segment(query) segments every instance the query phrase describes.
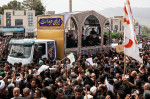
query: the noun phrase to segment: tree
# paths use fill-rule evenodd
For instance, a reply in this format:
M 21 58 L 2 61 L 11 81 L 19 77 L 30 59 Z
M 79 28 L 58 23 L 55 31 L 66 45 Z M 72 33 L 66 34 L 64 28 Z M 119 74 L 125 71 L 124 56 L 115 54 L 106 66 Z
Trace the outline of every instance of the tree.
M 142 30 L 142 35 L 145 36 L 147 36 L 143 38 L 150 38 L 150 28 L 146 26 L 143 25 L 141 28 Z
M 147 26 L 142 26 L 142 33 L 144 34 L 148 33 L 146 32 L 150 30 L 149 29 Z
M 22 4 L 20 4 L 22 3 L 15 0 L 11 1 L 10 1 L 7 5 L 9 9 L 18 10 L 22 10 L 23 8 Z
M 0 14 L 4 14 L 4 9 L 8 9 L 8 6 L 6 5 L 2 5 L 4 6 L 0 7 Z
M 35 15 L 41 15 L 45 12 L 45 8 L 42 3 L 41 0 L 25 0 L 24 2 L 23 0 L 23 4 L 25 8 L 26 9 L 31 10 L 35 10 Z
M 0 14 L 3 14 L 4 13 L 4 9 L 9 9 L 18 10 L 22 10 L 23 8 L 22 3 L 15 0 L 11 1 L 6 5 L 2 5 L 4 6 L 0 7 Z
M 0 7 L 0 14 L 2 14 L 2 7 Z

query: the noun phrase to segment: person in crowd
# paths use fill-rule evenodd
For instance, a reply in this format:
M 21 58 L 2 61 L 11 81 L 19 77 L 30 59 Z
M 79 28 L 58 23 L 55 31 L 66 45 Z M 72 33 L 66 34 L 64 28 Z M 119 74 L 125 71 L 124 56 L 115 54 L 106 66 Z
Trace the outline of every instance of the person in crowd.
M 106 34 L 104 32 L 104 40 L 103 38 L 104 42 L 104 45 L 108 44 L 107 43 L 108 38 Z
M 24 88 L 23 91 L 23 95 L 25 98 L 29 96 L 30 94 L 30 89 L 28 88 Z
M 100 45 L 101 43 L 100 35 L 98 34 L 96 34 L 95 41 L 95 45 Z
M 13 89 L 13 95 L 14 97 L 10 99 L 25 99 L 21 96 L 20 95 L 20 88 L 16 87 Z
M 95 39 L 96 32 L 95 31 L 93 27 L 92 30 L 88 36 L 87 35 L 85 42 L 86 40 L 86 46 L 94 46 L 96 44 Z
M 140 53 L 142 53 L 143 64 L 130 57 L 127 57 L 126 64 L 126 72 L 124 76 L 124 62 L 123 58 L 124 54 L 122 53 L 117 53 L 114 48 L 109 48 L 106 50 L 102 49 L 95 54 L 91 51 L 86 55 L 77 55 L 74 63 L 70 65 L 70 60 L 66 58 L 62 61 L 57 60 L 53 61 L 46 59 L 40 59 L 44 62 L 42 64 L 38 64 L 34 59 L 31 64 L 24 65 L 20 63 L 11 64 L 7 62 L 0 63 L 0 99 L 24 99 L 22 98 L 29 99 L 150 99 L 150 65 L 149 67 L 150 61 L 150 48 L 149 50 L 150 44 L 144 43 L 145 44 L 141 50 L 140 48 Z M 38 74 L 37 73 L 42 65 L 48 65 L 52 70 L 47 69 L 43 71 Z M 92 57 L 93 61 L 93 65 L 85 59 Z M 3 55 L 1 55 L 1 59 L 3 60 Z M 92 33 L 90 37 L 94 37 Z M 144 39 L 143 42 L 147 42 Z
M 67 37 L 67 48 L 70 48 L 77 47 L 77 43 L 75 39 L 74 34 L 69 34 L 69 37 Z

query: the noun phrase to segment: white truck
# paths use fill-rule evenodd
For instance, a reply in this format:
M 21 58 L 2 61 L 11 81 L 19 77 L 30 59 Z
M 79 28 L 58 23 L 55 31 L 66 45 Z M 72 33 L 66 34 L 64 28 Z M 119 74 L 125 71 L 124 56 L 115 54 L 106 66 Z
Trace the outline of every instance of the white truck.
M 9 44 L 11 45 L 10 50 L 10 52 L 8 56 L 7 61 L 12 64 L 21 62 L 23 64 L 27 64 L 31 63 L 33 59 L 39 60 L 39 58 L 45 58 L 53 60 L 57 58 L 56 55 L 57 57 L 56 42 L 55 40 L 38 39 L 14 39 L 12 40 L 11 40 Z

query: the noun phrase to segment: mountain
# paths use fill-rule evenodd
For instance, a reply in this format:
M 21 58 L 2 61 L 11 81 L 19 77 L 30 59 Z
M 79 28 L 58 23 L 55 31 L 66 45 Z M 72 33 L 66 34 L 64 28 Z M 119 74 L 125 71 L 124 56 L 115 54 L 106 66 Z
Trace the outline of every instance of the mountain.
M 150 8 L 139 8 L 133 7 L 135 8 L 132 8 L 133 18 L 134 16 L 136 23 L 137 21 L 140 25 L 144 25 L 150 27 Z M 109 8 L 99 11 L 98 12 L 106 17 L 110 18 L 109 17 L 119 16 L 123 16 L 123 8 L 119 7 L 115 8 Z

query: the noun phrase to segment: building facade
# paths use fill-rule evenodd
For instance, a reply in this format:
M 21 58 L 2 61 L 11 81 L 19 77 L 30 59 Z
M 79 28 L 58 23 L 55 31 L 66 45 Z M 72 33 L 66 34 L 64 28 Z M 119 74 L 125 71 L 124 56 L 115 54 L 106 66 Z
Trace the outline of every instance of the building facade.
M 115 17 L 110 17 L 109 19 L 111 30 L 112 32 L 123 33 L 124 33 L 124 27 L 123 20 L 123 16 L 113 16 Z M 136 24 L 134 24 L 136 36 L 137 35 L 141 34 L 140 33 L 140 26 L 137 22 Z M 135 20 L 134 19 L 134 21 L 135 21 Z
M 123 22 L 123 16 L 113 16 L 115 17 L 110 17 L 109 19 L 112 32 L 114 32 L 123 33 L 124 29 Z
M 3 32 L 4 35 L 10 35 L 22 37 L 23 36 L 31 36 L 29 37 L 37 35 L 36 34 L 37 21 L 37 17 L 35 15 L 35 11 L 33 10 L 12 10 L 8 9 L 10 10 L 4 10 L 3 21 L 3 26 L 2 24 L 0 30 L 1 34 Z M 17 31 L 20 30 L 21 30 L 21 31 Z M 23 33 L 22 31 L 23 30 Z

